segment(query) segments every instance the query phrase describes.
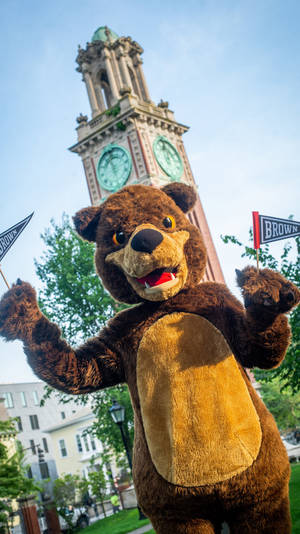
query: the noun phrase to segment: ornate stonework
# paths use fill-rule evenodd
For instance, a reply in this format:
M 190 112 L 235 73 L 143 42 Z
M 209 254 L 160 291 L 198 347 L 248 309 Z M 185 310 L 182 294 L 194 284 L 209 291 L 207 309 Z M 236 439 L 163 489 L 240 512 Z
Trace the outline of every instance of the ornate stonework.
M 70 149 L 82 158 L 91 201 L 94 205 L 103 202 L 114 189 L 114 184 L 121 183 L 127 175 L 125 169 L 131 169 L 125 185 L 139 183 L 160 187 L 172 180 L 180 180 L 196 187 L 194 179 L 181 137 L 189 128 L 175 120 L 174 113 L 169 108 L 168 102 L 161 100 L 156 106 L 151 100 L 142 67 L 142 47 L 129 37 L 119 37 L 107 27 L 99 27 L 85 49 L 79 46 L 77 57 L 77 71 L 81 72 L 85 83 L 90 103 L 92 118 L 88 121 L 87 116 L 80 114 L 77 120 L 77 130 L 78 140 Z M 199 198 L 195 208 L 188 218 L 201 229 L 207 247 L 209 260 L 205 276 L 206 280 L 225 282 L 202 206 Z M 154 149 L 161 138 L 159 151 Z M 103 181 L 103 168 L 107 174 Z M 107 190 L 102 186 L 106 184 Z

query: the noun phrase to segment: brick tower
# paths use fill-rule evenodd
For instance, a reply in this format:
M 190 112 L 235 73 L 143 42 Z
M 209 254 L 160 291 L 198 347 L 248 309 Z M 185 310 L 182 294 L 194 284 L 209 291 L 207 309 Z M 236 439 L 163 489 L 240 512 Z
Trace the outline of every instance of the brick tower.
M 84 50 L 79 46 L 76 60 L 87 90 L 92 117 L 89 121 L 87 116 L 81 114 L 77 119 L 77 127 L 78 141 L 69 149 L 82 157 L 89 192 L 92 204 L 96 205 L 102 202 L 112 193 L 128 184 L 142 184 L 160 187 L 171 181 L 181 181 L 196 186 L 183 142 L 182 136 L 189 128 L 175 120 L 174 113 L 170 110 L 167 102 L 160 101 L 156 106 L 151 100 L 142 67 L 141 55 L 143 51 L 140 45 L 129 37 L 120 37 L 107 27 L 99 27 Z M 208 261 L 204 280 L 224 282 L 223 275 L 199 196 L 196 205 L 189 215 L 191 222 L 200 228 L 208 251 Z

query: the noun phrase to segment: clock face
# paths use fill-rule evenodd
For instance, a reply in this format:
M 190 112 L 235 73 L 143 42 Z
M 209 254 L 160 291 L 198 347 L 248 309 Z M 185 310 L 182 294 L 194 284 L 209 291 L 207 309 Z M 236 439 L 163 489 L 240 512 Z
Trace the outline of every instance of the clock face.
M 132 161 L 129 152 L 123 147 L 114 144 L 110 144 L 103 150 L 97 165 L 97 176 L 100 184 L 106 191 L 114 192 L 120 189 L 125 184 L 129 177 L 132 167 Z
M 162 136 L 158 136 L 155 140 L 153 144 L 153 148 L 155 157 L 158 163 L 164 172 L 174 180 L 178 180 L 181 178 L 183 171 L 183 164 L 180 156 L 178 152 L 174 146 L 166 137 Z

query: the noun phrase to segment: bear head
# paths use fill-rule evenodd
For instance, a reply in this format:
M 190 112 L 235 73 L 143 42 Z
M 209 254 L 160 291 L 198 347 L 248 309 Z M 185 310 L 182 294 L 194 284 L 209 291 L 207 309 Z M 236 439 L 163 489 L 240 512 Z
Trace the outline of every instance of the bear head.
M 175 295 L 184 288 L 198 284 L 203 276 L 206 262 L 206 252 L 200 231 L 190 223 L 185 215 L 193 206 L 196 200 L 196 193 L 191 186 L 174 182 L 160 189 L 149 186 L 137 185 L 128 186 L 113 194 L 101 206 L 93 206 L 80 210 L 74 217 L 75 228 L 81 237 L 96 244 L 95 262 L 97 271 L 104 285 L 116 300 L 130 304 L 146 301 L 163 301 Z

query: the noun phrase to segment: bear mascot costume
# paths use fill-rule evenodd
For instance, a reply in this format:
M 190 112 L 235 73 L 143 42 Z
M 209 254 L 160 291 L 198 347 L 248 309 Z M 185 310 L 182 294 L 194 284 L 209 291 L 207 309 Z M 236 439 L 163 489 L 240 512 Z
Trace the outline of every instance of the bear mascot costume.
M 19 280 L 3 297 L 0 306 L 0 334 L 8 340 L 22 339 L 29 363 L 37 376 L 59 390 L 76 395 L 123 383 L 128 384 L 135 415 L 135 433 L 133 463 L 133 476 L 139 504 L 158 534 L 209 534 L 221 532 L 222 521 L 228 523 L 231 534 L 288 534 L 291 530 L 288 498 L 289 462 L 274 420 L 253 388 L 244 369 L 256 366 L 264 369 L 275 368 L 282 361 L 289 343 L 290 331 L 285 314 L 300 301 L 299 289 L 279 274 L 266 269 L 258 271 L 252 266 L 237 272 L 237 281 L 244 297 L 244 307 L 223 284 L 201 281 L 206 266 L 206 253 L 201 234 L 185 215 L 194 205 L 196 198 L 193 188 L 182 183 L 171 183 L 161 189 L 140 185 L 128 186 L 113 194 L 101 205 L 80 210 L 74 217 L 76 230 L 82 238 L 96 243 L 95 265 L 104 285 L 114 298 L 133 306 L 117 314 L 97 336 L 75 350 L 62 338 L 59 328 L 44 316 L 37 305 L 35 292 L 29 284 Z

